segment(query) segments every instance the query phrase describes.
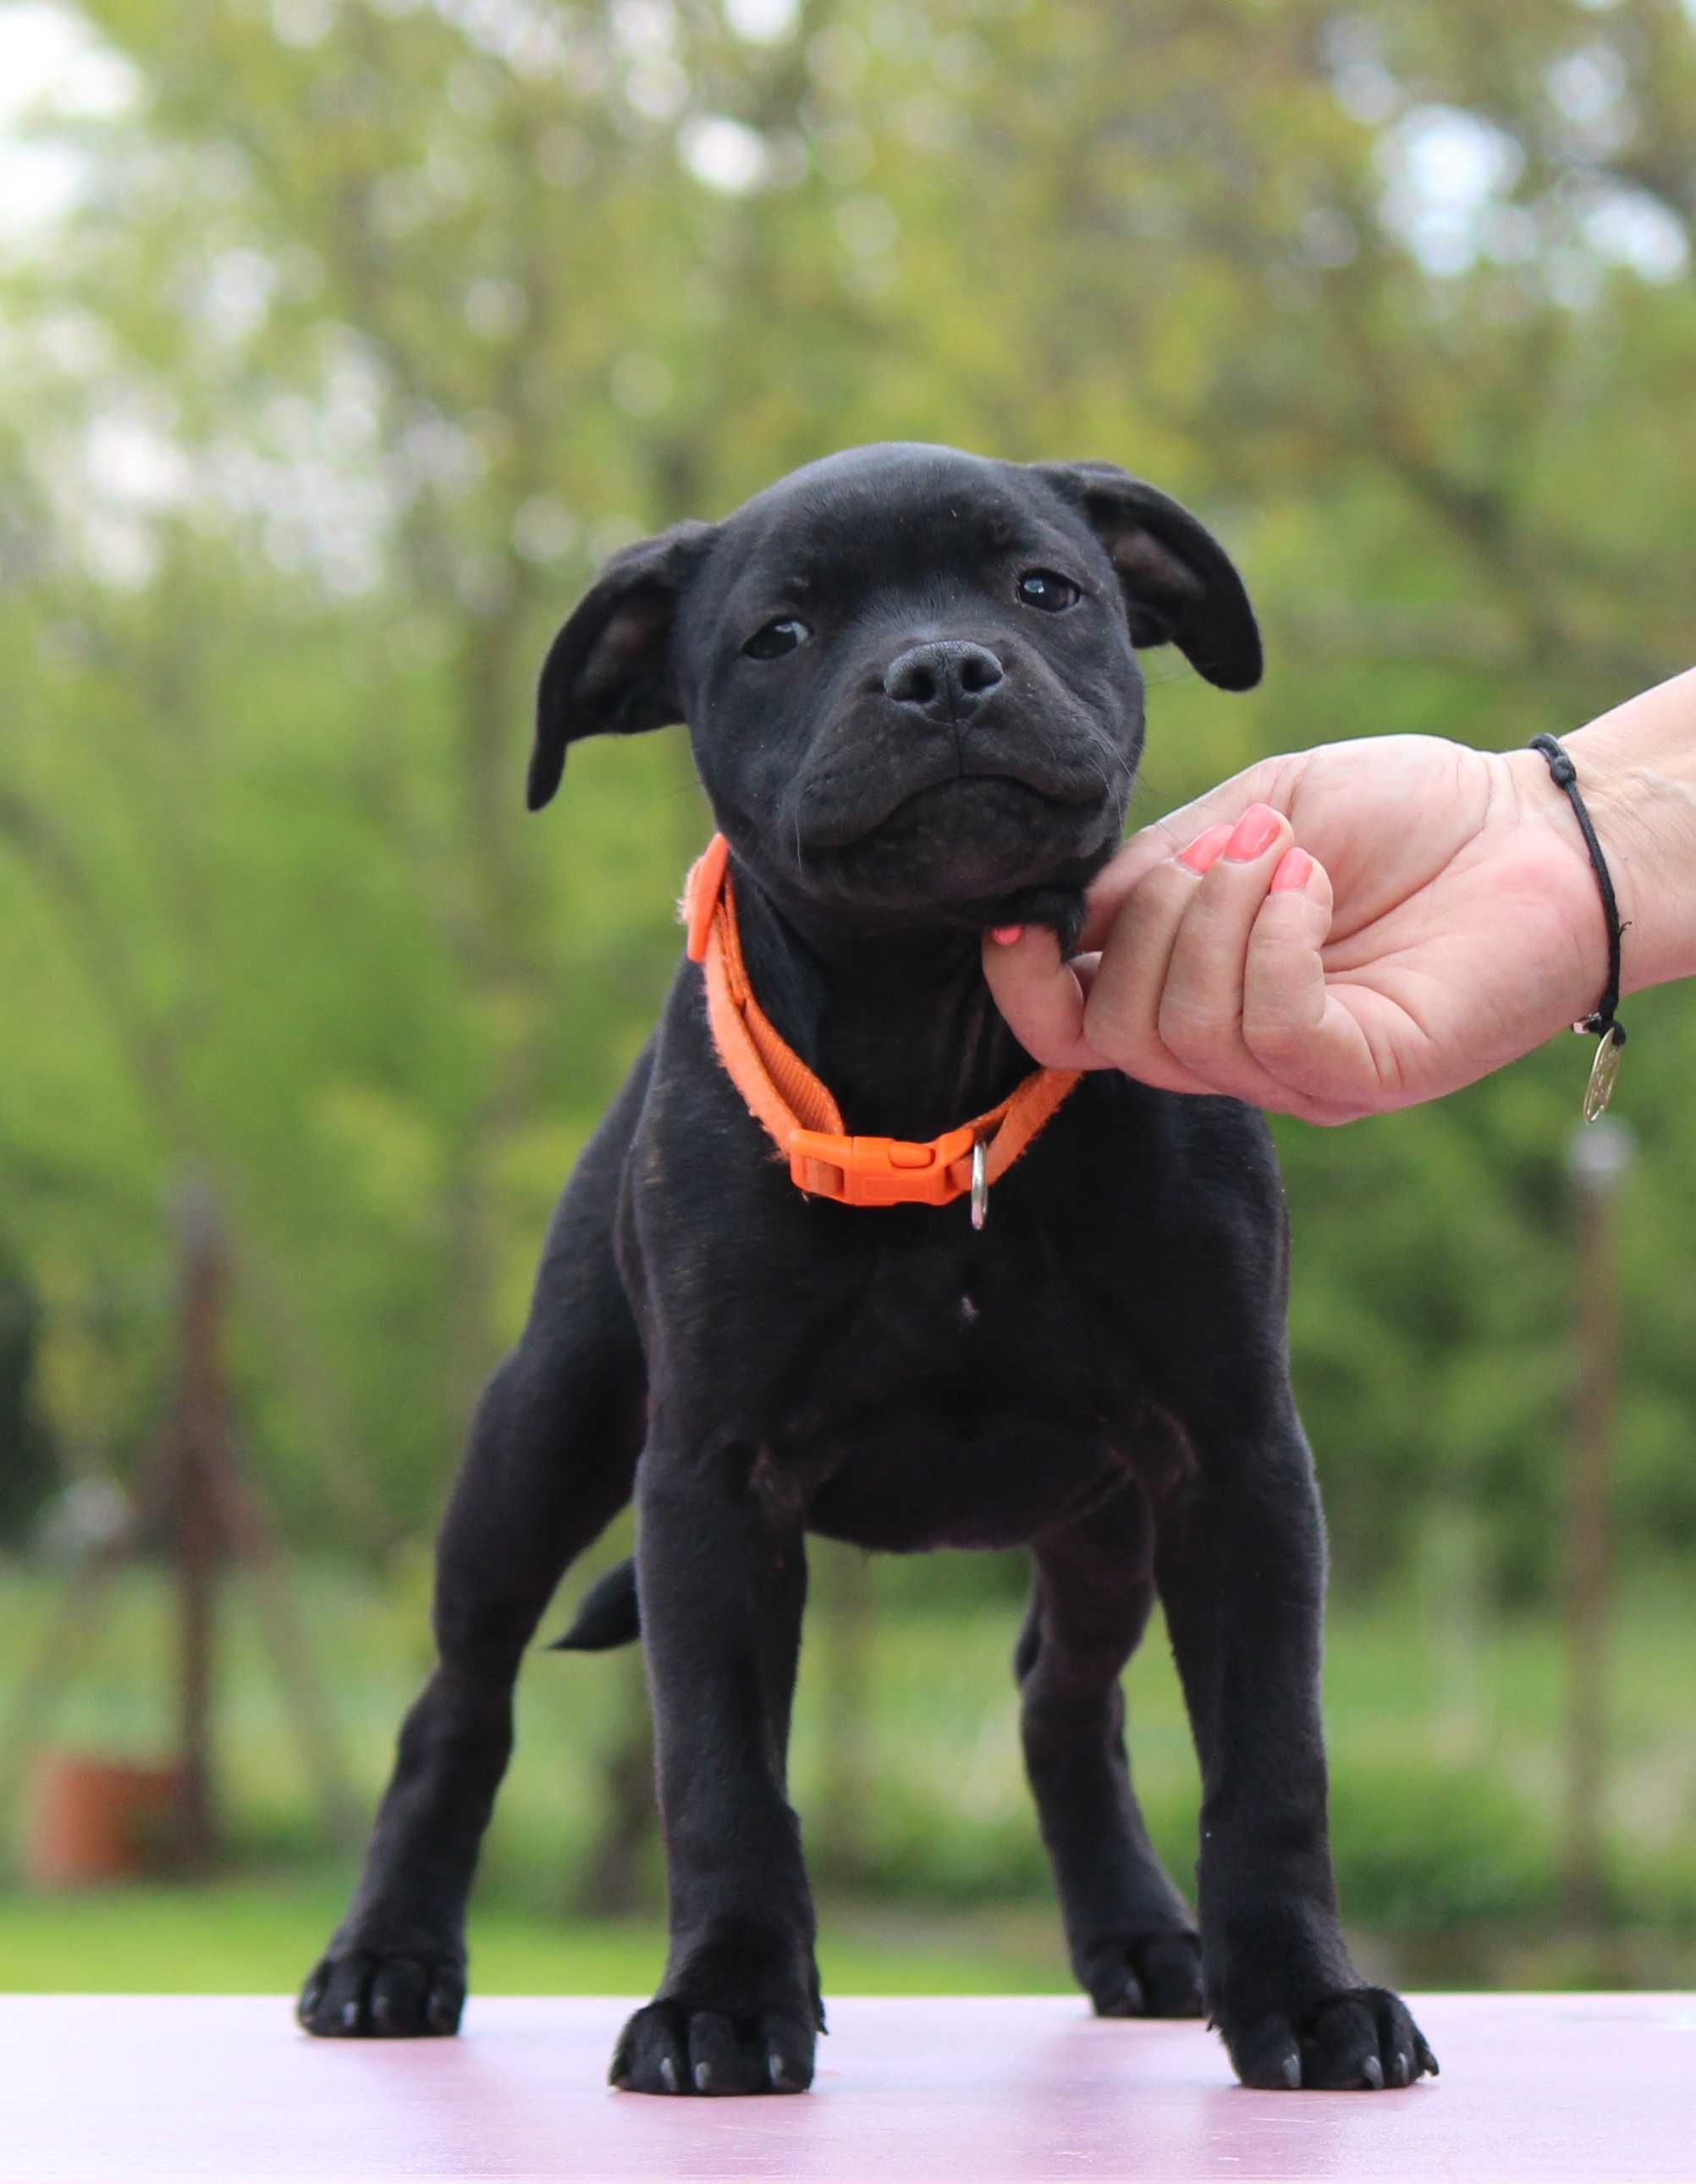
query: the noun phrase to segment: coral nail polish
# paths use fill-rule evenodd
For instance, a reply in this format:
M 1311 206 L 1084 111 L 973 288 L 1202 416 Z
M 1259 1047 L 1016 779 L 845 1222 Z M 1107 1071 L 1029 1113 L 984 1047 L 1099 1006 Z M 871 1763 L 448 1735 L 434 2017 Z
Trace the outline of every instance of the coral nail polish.
M 1310 855 L 1300 848 L 1293 846 L 1285 854 L 1277 865 L 1270 884 L 1270 891 L 1296 891 L 1304 887 L 1314 868 L 1314 861 Z
M 1021 938 L 1025 929 L 1022 925 L 1009 925 L 990 929 L 990 938 L 995 942 L 1004 946 L 1014 944 Z
M 1194 873 L 1204 874 L 1218 861 L 1232 838 L 1233 829 L 1228 822 L 1221 822 L 1208 828 L 1179 854 L 1177 861 Z
M 1277 838 L 1281 825 L 1279 815 L 1269 806 L 1258 803 L 1250 806 L 1239 818 L 1224 853 L 1231 861 L 1248 862 L 1265 853 Z

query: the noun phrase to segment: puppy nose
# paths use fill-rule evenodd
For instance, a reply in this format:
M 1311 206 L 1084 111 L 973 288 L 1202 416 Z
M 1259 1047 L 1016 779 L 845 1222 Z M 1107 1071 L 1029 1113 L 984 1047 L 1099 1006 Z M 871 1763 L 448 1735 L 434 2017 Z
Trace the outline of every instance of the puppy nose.
M 884 676 L 884 690 L 897 704 L 911 708 L 928 721 L 942 726 L 970 716 L 1004 679 L 1003 666 L 994 653 L 981 644 L 948 639 L 911 647 L 892 661 Z

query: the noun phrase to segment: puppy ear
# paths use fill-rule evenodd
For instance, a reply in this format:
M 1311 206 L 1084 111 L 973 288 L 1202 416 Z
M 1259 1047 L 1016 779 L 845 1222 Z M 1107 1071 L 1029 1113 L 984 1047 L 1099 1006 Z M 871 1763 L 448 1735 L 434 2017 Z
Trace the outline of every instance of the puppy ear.
M 683 713 L 671 672 L 671 632 L 678 604 L 716 531 L 709 523 L 687 522 L 615 553 L 557 635 L 544 662 L 538 686 L 535 738 L 528 774 L 527 808 L 539 811 L 559 786 L 569 743 L 592 733 L 632 733 L 677 722 Z
M 1254 615 L 1236 568 L 1210 532 L 1176 501 L 1109 462 L 1037 463 L 1030 466 L 1090 523 L 1120 574 L 1133 644 L 1140 648 L 1175 641 L 1202 676 L 1224 689 L 1247 689 L 1259 681 L 1264 660 Z

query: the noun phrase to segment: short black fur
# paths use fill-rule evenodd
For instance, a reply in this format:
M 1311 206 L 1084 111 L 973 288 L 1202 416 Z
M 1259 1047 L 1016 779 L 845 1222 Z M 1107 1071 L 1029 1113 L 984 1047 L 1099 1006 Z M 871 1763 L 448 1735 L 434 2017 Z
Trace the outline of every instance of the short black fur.
M 464 1912 L 480 1841 L 509 1751 L 518 1663 L 565 1568 L 635 1496 L 637 1563 L 592 1589 L 564 1646 L 618 1644 L 641 1626 L 653 1700 L 672 1940 L 659 1992 L 617 2043 L 614 2082 L 648 2092 L 795 2092 L 809 2084 L 822 2014 L 798 1821 L 786 1793 L 786 1746 L 812 1531 L 881 1551 L 1029 1545 L 1034 1588 L 1015 1658 L 1025 1754 L 1077 1978 L 1104 2015 L 1210 2014 L 1245 2081 L 1266 2087 L 1404 2085 L 1436 2064 L 1400 2001 L 1360 1982 L 1340 1935 L 1328 1844 L 1318 1680 L 1326 1553 L 1313 1468 L 1287 1379 L 1285 1210 L 1267 1131 L 1250 1110 L 1092 1075 L 996 1188 L 981 1233 L 965 1206 L 862 1211 L 802 1196 L 714 1054 L 697 968 L 681 966 L 653 1038 L 573 1175 L 549 1233 L 527 1328 L 485 1392 L 439 1542 L 436 1672 L 408 1717 L 354 1903 L 301 1996 L 301 2021 L 321 2035 L 451 2032 L 465 1995 Z M 979 952 L 987 925 L 1040 920 L 1074 937 L 1086 886 L 1119 841 L 1143 737 L 1138 645 L 1171 640 L 1223 688 L 1257 679 L 1259 644 L 1243 588 L 1219 544 L 1178 504 L 1106 464 L 1009 465 L 926 446 L 859 448 L 792 474 L 717 525 L 689 525 L 617 557 L 561 631 L 542 676 L 530 801 L 548 800 L 576 736 L 687 720 L 701 775 L 731 847 L 748 964 L 762 1004 L 863 1133 L 926 1138 L 992 1106 L 1031 1066 L 988 997 Z M 1131 1786 L 1120 1677 L 1159 1594 L 1171 1634 L 1204 1774 L 1198 1922 L 1155 1858 Z

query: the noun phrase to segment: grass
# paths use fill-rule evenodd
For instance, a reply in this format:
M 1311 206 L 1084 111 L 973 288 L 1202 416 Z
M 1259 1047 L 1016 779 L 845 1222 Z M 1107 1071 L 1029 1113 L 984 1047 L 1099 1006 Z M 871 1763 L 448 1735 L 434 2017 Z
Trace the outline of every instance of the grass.
M 1559 1873 L 1563 1681 L 1558 1634 L 1548 1621 L 1460 1615 L 1440 1596 L 1333 1607 L 1326 1672 L 1335 1845 L 1345 1912 L 1373 1971 L 1432 1984 L 1674 1985 L 1696 1981 L 1696 1617 L 1679 1591 L 1641 1582 L 1622 1596 L 1614 1638 L 1607 1838 L 1608 1914 L 1600 1931 L 1573 1937 L 1560 1925 Z M 877 1567 L 877 1610 L 864 1663 L 845 1659 L 822 1619 L 804 1659 L 792 1749 L 793 1784 L 824 1893 L 821 1953 L 826 1986 L 837 1992 L 1065 1991 L 1069 1978 L 1020 1761 L 1008 1662 L 1019 1608 L 962 1596 L 947 1565 Z M 155 1885 L 53 1897 L 0 1887 L 0 1988 L 266 1992 L 293 1987 L 340 1914 L 353 1866 L 319 1845 L 288 1722 L 248 1613 L 231 1604 L 220 1665 L 220 1792 L 232 1852 L 227 1877 L 203 1888 Z M 587 1856 L 606 1822 L 605 1762 L 642 1699 L 636 1656 L 534 1658 L 520 1685 L 519 1751 L 492 1830 L 471 1934 L 476 1983 L 486 1992 L 639 1992 L 651 1986 L 663 1953 L 657 1859 L 648 1853 L 645 1915 L 614 1922 L 581 1916 Z M 422 1558 L 374 1583 L 327 1567 L 306 1572 L 300 1588 L 362 1799 L 378 1792 L 400 1713 L 428 1666 Z M 143 1572 L 125 1580 L 58 1712 L 54 1745 L 142 1759 L 169 1751 L 172 1625 L 159 1580 Z M 1133 1759 L 1152 1834 L 1181 1880 L 1192 1869 L 1198 1782 L 1176 1678 L 1157 1630 L 1128 1677 Z M 17 1668 L 42 1639 L 55 1587 L 40 1573 L 10 1573 L 0 1588 L 0 1658 Z M 870 1696 L 859 1741 L 844 1742 L 858 1678 Z
M 345 1908 L 345 1878 L 324 1869 L 233 1879 L 197 1888 L 151 1884 L 51 1897 L 23 1895 L 0 1900 L 0 1988 L 13 1992 L 291 1993 Z M 987 1921 L 953 1914 L 907 1918 L 875 1908 L 834 1906 L 826 1919 L 820 1951 L 824 1984 L 831 1993 L 923 1993 L 1070 1991 L 1070 1983 L 1052 1918 L 1026 1912 Z M 484 1992 L 631 1994 L 651 1992 L 664 1958 L 664 1927 L 659 1917 L 612 1920 L 542 1919 L 499 1902 L 475 1909 L 470 1939 L 475 1985 Z

